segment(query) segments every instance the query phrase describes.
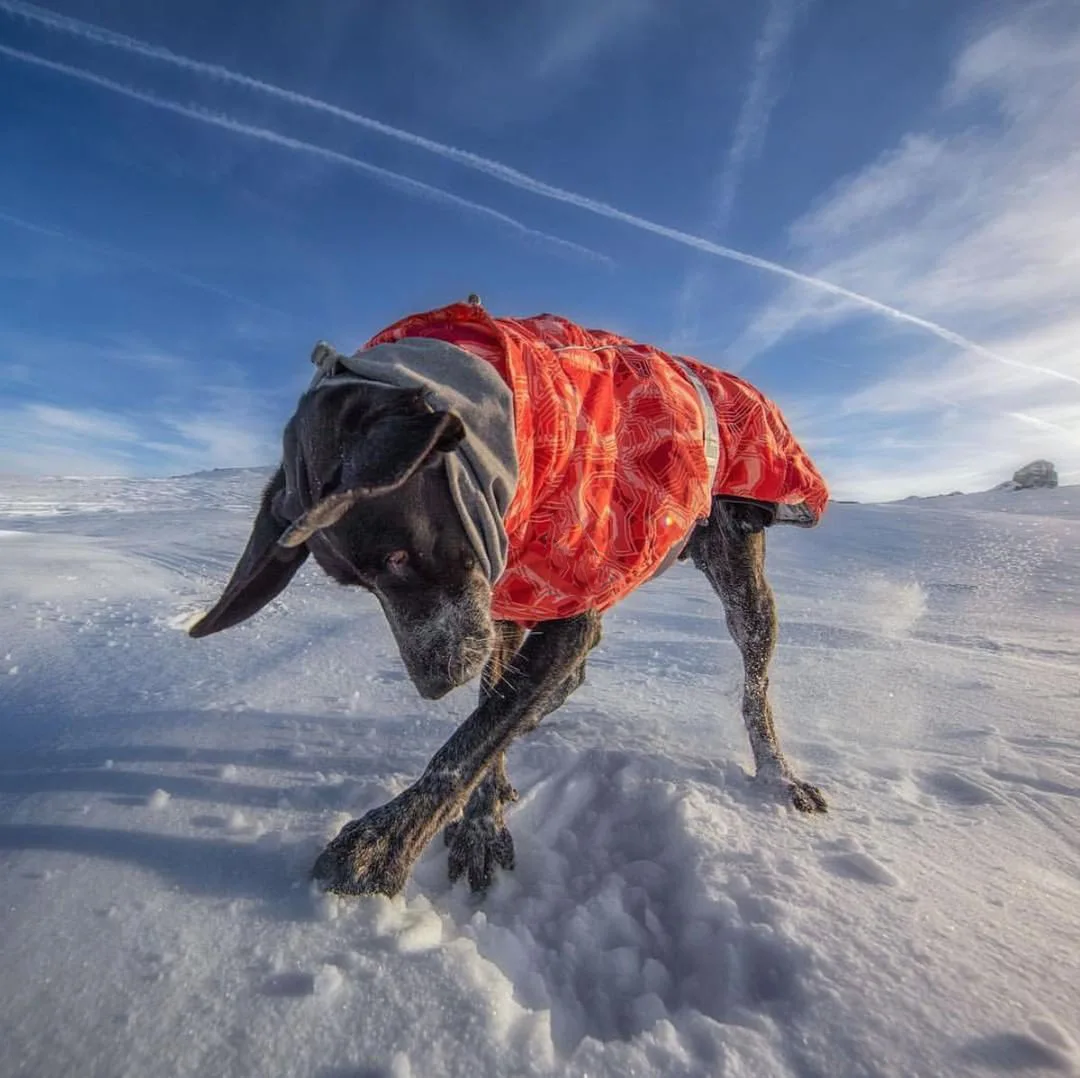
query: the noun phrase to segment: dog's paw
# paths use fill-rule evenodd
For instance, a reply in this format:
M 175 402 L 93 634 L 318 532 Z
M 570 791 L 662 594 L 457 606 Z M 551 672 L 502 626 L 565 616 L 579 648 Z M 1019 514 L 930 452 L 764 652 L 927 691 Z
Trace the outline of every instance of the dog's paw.
M 379 894 L 394 896 L 403 889 L 415 857 L 403 831 L 401 810 L 391 802 L 345 825 L 319 856 L 312 870 L 312 876 L 324 890 L 343 895 Z
M 787 786 L 788 796 L 795 809 L 805 813 L 826 813 L 828 806 L 827 801 L 819 788 L 809 783 L 797 779 L 789 782 Z
M 513 839 L 506 827 L 490 815 L 465 817 L 448 825 L 444 832 L 445 843 L 449 848 L 449 877 L 454 883 L 466 873 L 472 892 L 485 892 L 493 881 L 496 867 L 513 870 L 515 858 Z

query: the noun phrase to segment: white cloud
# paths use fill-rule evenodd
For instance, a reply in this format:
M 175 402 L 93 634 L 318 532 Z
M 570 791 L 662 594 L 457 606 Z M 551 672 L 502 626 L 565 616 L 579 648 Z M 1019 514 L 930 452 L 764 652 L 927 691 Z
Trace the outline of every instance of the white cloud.
M 44 432 L 55 432 L 63 437 L 84 438 L 110 443 L 130 443 L 138 440 L 138 430 L 128 422 L 100 411 L 79 411 L 45 404 L 31 403 L 23 406 L 22 411 L 26 422 Z
M 6 361 L 0 365 L 0 379 L 19 384 L 44 384 L 42 372 L 62 371 L 74 356 L 81 365 L 104 370 L 117 363 L 125 369 L 125 378 L 133 373 L 152 371 L 163 376 L 191 379 L 194 375 L 188 360 L 174 352 L 163 349 L 142 335 L 130 332 L 89 341 L 59 334 L 0 328 L 0 353 Z
M 1080 27 L 1054 33 L 1022 23 L 1007 29 L 998 28 L 959 56 L 954 78 L 946 89 L 940 123 L 947 126 L 951 111 L 963 105 L 991 106 L 1001 114 L 999 122 L 978 124 L 959 133 L 912 132 L 863 171 L 840 182 L 814 209 L 791 227 L 791 240 L 824 273 L 851 288 L 870 291 L 931 318 L 949 317 L 976 335 L 990 319 L 998 334 L 1020 320 L 1044 326 L 1046 317 L 1068 312 L 1080 294 L 1080 247 L 1080 148 L 1075 137 L 1080 131 Z M 980 57 L 978 80 L 960 74 L 970 69 L 972 55 Z M 988 39 L 996 43 L 997 67 L 987 64 Z M 825 317 L 852 313 L 835 307 Z
M 903 494 L 906 487 L 955 485 L 961 475 L 1001 479 L 1032 456 L 1049 456 L 1072 469 L 1080 464 L 1080 116 L 1080 8 L 1044 3 L 984 32 L 959 53 L 932 124 L 910 132 L 860 172 L 841 181 L 790 229 L 790 238 L 814 273 L 951 327 L 982 341 L 999 362 L 963 348 L 947 352 L 911 338 L 870 342 L 863 369 L 869 371 L 887 354 L 886 375 L 838 400 L 822 422 L 832 430 L 858 430 L 863 441 L 860 470 L 838 460 L 836 475 L 844 485 Z M 733 349 L 742 365 L 789 336 L 848 324 L 860 312 L 841 298 L 823 297 L 802 286 L 790 286 L 757 313 Z M 934 445 L 894 458 L 884 444 L 901 423 L 935 430 Z M 897 362 L 897 346 L 909 349 Z
M 518 13 L 528 21 L 525 26 L 513 19 L 496 21 L 500 27 L 499 40 L 527 42 L 525 77 L 534 82 L 549 83 L 574 77 L 592 62 L 597 52 L 635 33 L 655 15 L 657 5 L 651 0 L 591 0 L 586 5 L 575 0 L 562 0 L 562 3 L 548 4 L 533 8 L 522 5 Z M 475 26 L 468 26 L 466 36 L 475 34 Z M 523 74 L 519 65 L 516 73 Z
M 137 470 L 134 450 L 138 443 L 137 430 L 122 417 L 93 410 L 77 410 L 36 403 L 26 403 L 0 409 L 0 473 L 86 475 L 131 475 Z
M 10 371 L 0 364 L 0 386 L 6 377 L 12 390 L 0 406 L 0 472 L 83 475 L 175 474 L 217 467 L 262 466 L 278 458 L 283 417 L 293 391 L 300 393 L 308 379 L 301 366 L 286 385 L 254 384 L 248 369 L 231 357 L 227 342 L 214 357 L 201 352 L 199 364 L 177 351 L 163 349 L 142 334 L 128 333 L 91 340 L 10 330 L 0 332 L 0 354 L 11 358 Z M 108 408 L 85 404 L 88 385 L 97 377 L 113 393 Z
M 0 473 L 86 475 L 176 474 L 218 467 L 258 466 L 272 463 L 280 454 L 280 420 L 261 407 L 256 396 L 230 389 L 206 388 L 206 404 L 195 410 L 171 410 L 160 408 L 124 413 L 90 409 L 79 409 L 32 401 L 0 409 Z
M 218 410 L 212 413 L 169 417 L 162 420 L 183 442 L 171 448 L 166 469 L 171 473 L 201 470 L 217 467 L 247 467 L 271 464 L 281 456 L 280 442 L 282 422 L 276 424 L 255 416 Z

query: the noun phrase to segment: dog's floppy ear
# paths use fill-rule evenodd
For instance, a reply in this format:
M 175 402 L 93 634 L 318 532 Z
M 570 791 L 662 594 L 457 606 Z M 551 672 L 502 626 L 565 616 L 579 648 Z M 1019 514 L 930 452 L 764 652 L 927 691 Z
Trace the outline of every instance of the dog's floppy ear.
M 301 546 L 286 548 L 278 543 L 288 523 L 277 517 L 274 511 L 275 497 L 285 489 L 285 471 L 281 466 L 265 489 L 248 542 L 221 597 L 212 609 L 187 630 L 190 636 L 200 638 L 234 626 L 252 616 L 283 590 L 308 556 L 307 548 Z
M 336 523 L 362 499 L 390 493 L 399 488 L 438 452 L 450 452 L 466 437 L 464 427 L 459 417 L 448 411 L 425 411 L 409 414 L 389 412 L 372 422 L 360 439 L 344 453 L 339 476 L 317 503 L 297 520 L 279 540 L 282 547 L 293 548 L 305 542 L 314 532 Z

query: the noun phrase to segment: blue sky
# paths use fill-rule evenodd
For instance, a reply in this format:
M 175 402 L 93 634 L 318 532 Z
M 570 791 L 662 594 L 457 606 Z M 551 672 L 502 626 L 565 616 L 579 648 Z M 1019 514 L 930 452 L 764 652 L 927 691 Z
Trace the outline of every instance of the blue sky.
M 841 497 L 879 498 L 990 486 L 1038 455 L 1055 460 L 1064 481 L 1080 481 L 1080 13 L 1075 3 L 988 4 L 983 0 L 778 0 L 726 5 L 710 0 L 564 0 L 356 5 L 337 0 L 212 3 L 61 2 L 47 8 L 0 0 L 0 472 L 158 474 L 272 462 L 282 426 L 307 379 L 310 346 L 321 337 L 348 351 L 398 316 L 479 292 L 494 314 L 560 313 L 740 371 L 777 400 Z

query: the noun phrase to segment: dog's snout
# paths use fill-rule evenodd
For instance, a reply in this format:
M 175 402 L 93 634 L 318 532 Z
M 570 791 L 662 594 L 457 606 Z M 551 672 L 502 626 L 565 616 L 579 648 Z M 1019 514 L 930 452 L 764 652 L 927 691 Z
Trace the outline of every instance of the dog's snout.
M 466 684 L 479 676 L 483 669 L 487 655 L 486 651 L 481 655 L 478 651 L 471 656 L 455 658 L 446 663 L 441 669 L 436 663 L 417 670 L 410 664 L 410 676 L 417 690 L 423 698 L 434 700 L 440 699 L 454 689 Z
M 481 674 L 494 646 L 494 627 L 490 614 L 490 588 L 482 579 L 473 587 L 460 592 L 452 597 L 442 596 L 434 603 L 428 602 L 418 609 L 409 610 L 402 595 L 378 594 L 397 642 L 401 656 L 410 678 L 420 695 L 427 699 L 438 699 Z

